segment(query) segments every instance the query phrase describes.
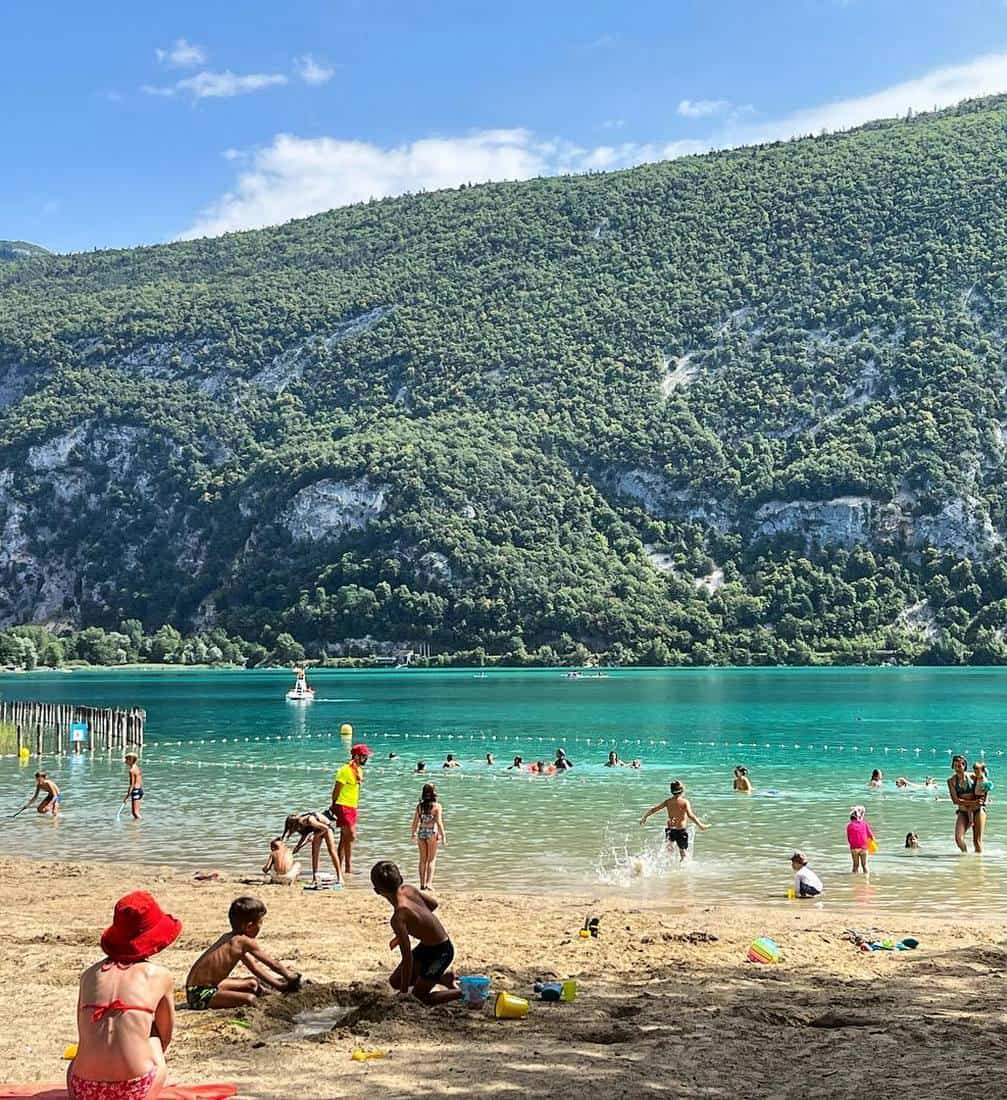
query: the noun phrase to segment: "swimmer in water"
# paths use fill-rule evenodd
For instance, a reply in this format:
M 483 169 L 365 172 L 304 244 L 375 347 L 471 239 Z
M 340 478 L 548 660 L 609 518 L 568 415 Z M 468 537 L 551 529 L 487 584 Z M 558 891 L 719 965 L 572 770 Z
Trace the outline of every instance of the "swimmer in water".
M 669 849 L 673 846 L 677 846 L 681 862 L 686 858 L 689 842 L 687 823 L 691 822 L 704 832 L 710 827 L 702 822 L 694 815 L 690 802 L 684 797 L 685 787 L 678 779 L 670 782 L 670 797 L 648 810 L 640 820 L 641 826 L 645 824 L 648 818 L 664 809 L 668 815 L 665 830 L 665 836 Z
M 738 765 L 734 769 L 733 790 L 745 793 L 752 793 L 753 787 L 748 775 L 748 771 L 747 767 Z
M 919 844 L 918 835 L 914 832 L 910 832 L 906 834 L 905 843 L 905 848 L 908 850 L 919 850 L 920 846 Z
M 878 769 L 873 769 L 868 786 L 871 788 L 879 789 L 883 787 L 883 773 Z

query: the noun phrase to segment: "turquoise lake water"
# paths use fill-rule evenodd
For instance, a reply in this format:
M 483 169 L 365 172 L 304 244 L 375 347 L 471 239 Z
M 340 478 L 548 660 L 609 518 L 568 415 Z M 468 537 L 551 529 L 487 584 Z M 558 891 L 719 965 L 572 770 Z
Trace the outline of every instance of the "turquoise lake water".
M 395 858 L 411 876 L 416 864 L 408 828 L 423 779 L 411 770 L 424 759 L 441 794 L 449 842 L 438 865 L 438 887 L 586 890 L 665 904 L 725 901 L 780 903 L 790 883 L 789 852 L 802 846 L 826 883 L 826 906 L 852 906 L 865 912 L 913 904 L 924 913 L 1007 917 L 1007 862 L 999 804 L 990 798 L 985 856 L 959 856 L 954 846 L 952 805 L 925 791 L 896 792 L 894 778 L 936 776 L 942 797 L 952 751 L 985 758 L 995 785 L 1007 742 L 1001 723 L 1007 698 L 1007 670 L 882 669 L 614 670 L 606 678 L 569 680 L 561 670 L 320 672 L 311 677 L 318 697 L 311 707 L 287 704 L 290 673 L 227 671 L 83 671 L 0 676 L 4 697 L 143 707 L 148 711 L 143 822 L 115 818 L 127 782 L 119 757 L 46 758 L 45 766 L 64 790 L 63 813 L 57 823 L 28 812 L 5 823 L 5 850 L 43 858 L 117 858 L 254 872 L 288 812 L 327 806 L 333 771 L 347 756 L 338 728 L 347 721 L 375 751 L 362 794 L 357 866 L 362 872 L 377 858 Z M 696 811 L 712 828 L 698 836 L 693 860 L 681 868 L 665 854 L 659 818 L 640 828 L 641 812 L 666 796 L 668 780 L 683 779 Z M 882 847 L 868 880 L 851 877 L 844 829 L 853 803 L 863 803 Z M 0 758 L 0 790 L 12 812 L 30 795 L 35 767 Z M 548 761 L 561 745 L 577 765 L 570 774 L 545 778 L 504 772 L 513 755 Z M 748 797 L 731 791 L 732 767 L 747 764 L 757 792 Z M 609 748 L 644 763 L 640 771 L 603 767 Z M 919 833 L 923 851 L 912 857 L 902 847 L 907 830 Z M 885 790 L 868 790 L 867 779 L 875 766 L 885 771 Z M 464 762 L 463 770 L 444 772 L 440 766 L 449 751 Z

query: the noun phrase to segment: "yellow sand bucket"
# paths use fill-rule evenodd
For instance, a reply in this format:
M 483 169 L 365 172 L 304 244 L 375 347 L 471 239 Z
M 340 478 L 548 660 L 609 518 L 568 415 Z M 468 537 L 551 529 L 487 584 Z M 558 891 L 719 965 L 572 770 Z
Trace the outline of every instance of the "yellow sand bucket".
M 867 843 L 867 850 L 869 854 L 877 854 L 879 847 L 874 837 L 869 837 Z
M 575 1000 L 577 995 L 577 982 L 574 980 L 564 980 L 562 984 L 561 1001 L 567 1002 L 571 1002 Z
M 495 1018 L 512 1019 L 521 1019 L 528 1015 L 529 1009 L 529 1003 L 526 999 L 501 991 L 496 998 L 494 1012 Z

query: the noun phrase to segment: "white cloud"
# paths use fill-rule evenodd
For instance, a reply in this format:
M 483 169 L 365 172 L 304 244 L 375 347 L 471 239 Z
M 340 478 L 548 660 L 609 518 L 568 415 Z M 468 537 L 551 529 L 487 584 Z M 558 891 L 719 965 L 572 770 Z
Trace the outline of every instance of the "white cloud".
M 295 70 L 300 78 L 306 83 L 313 86 L 319 86 L 329 81 L 336 71 L 331 67 L 316 59 L 310 53 L 295 59 Z
M 966 99 L 1007 92 L 1007 51 L 983 56 L 963 64 L 939 68 L 921 76 L 864 96 L 840 100 L 795 112 L 777 121 L 747 125 L 739 131 L 740 143 L 780 140 L 825 130 L 833 131 L 847 129 L 878 119 L 905 115 L 910 109 L 917 112 L 949 106 Z
M 690 118 L 703 118 L 722 113 L 729 107 L 729 101 L 724 99 L 707 99 L 695 100 L 683 99 L 678 103 L 677 112 L 680 116 Z
M 464 136 L 428 138 L 391 148 L 328 137 L 305 139 L 283 133 L 267 147 L 250 151 L 247 164 L 242 163 L 233 188 L 204 210 L 182 236 L 196 237 L 270 225 L 371 198 L 493 180 L 514 180 L 562 173 L 615 169 L 733 146 L 775 141 L 815 132 L 850 128 L 871 120 L 951 105 L 960 100 L 1007 90 L 1007 53 L 984 56 L 962 65 L 946 67 L 871 94 L 804 109 L 775 120 L 753 121 L 751 108 L 734 108 L 703 138 L 663 142 L 628 142 L 584 148 L 560 139 L 544 139 L 524 129 L 490 130 Z
M 626 120 L 619 118 L 611 119 L 606 120 L 601 124 L 603 129 L 622 129 L 626 124 Z
M 204 64 L 207 59 L 207 53 L 203 47 L 188 42 L 183 38 L 179 38 L 167 49 L 157 48 L 155 52 L 158 61 L 170 67 L 177 68 L 191 68 Z
M 523 129 L 482 131 L 462 137 L 428 138 L 388 149 L 370 143 L 326 138 L 306 139 L 281 133 L 268 147 L 253 152 L 249 167 L 238 175 L 235 187 L 204 211 L 182 236 L 197 237 L 275 224 L 339 206 L 402 193 L 453 187 L 463 183 L 523 179 L 560 173 L 609 169 L 701 151 L 705 146 L 698 142 L 641 145 L 634 143 L 585 149 L 565 141 L 542 140 Z
M 208 98 L 231 97 L 261 90 L 272 86 L 285 85 L 288 78 L 281 74 L 235 74 L 229 71 L 219 72 L 204 71 L 192 77 L 180 80 L 177 85 L 180 90 L 190 93 L 196 98 Z
M 143 85 L 141 89 L 146 94 L 167 97 L 186 94 L 195 99 L 231 97 L 250 93 L 270 87 L 288 84 L 288 78 L 282 74 L 236 74 L 229 71 L 218 72 L 204 71 L 189 77 L 181 79 L 171 86 L 159 86 Z

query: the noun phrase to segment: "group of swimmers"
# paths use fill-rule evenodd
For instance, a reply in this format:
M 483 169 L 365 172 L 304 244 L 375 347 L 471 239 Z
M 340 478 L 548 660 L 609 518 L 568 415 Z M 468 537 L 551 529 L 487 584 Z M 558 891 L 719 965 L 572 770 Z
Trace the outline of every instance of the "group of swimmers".
M 550 775 L 573 769 L 574 764 L 563 748 L 557 748 L 554 761 L 550 764 L 539 759 L 527 765 L 521 755 L 515 755 L 511 764 L 504 769 L 509 772 L 518 771 L 526 771 L 533 774 Z M 642 761 L 637 757 L 628 762 L 623 761 L 615 751 L 610 751 L 603 766 L 611 768 L 617 767 L 642 768 Z M 452 753 L 448 753 L 441 768 L 451 770 L 463 768 L 463 763 Z M 419 760 L 414 770 L 414 774 L 430 774 L 425 760 Z M 484 762 L 486 766 L 493 767 L 497 766 L 494 753 L 486 753 Z M 398 754 L 390 752 L 389 759 L 396 759 Z

